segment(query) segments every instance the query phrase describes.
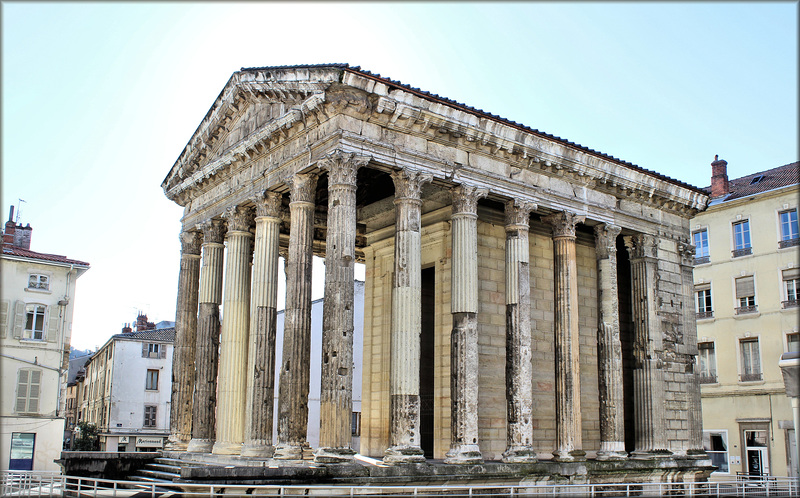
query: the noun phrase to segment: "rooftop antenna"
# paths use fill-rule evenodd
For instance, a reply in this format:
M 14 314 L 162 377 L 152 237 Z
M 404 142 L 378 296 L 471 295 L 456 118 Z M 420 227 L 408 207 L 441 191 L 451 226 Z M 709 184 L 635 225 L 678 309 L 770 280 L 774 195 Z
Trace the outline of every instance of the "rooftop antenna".
M 26 202 L 25 200 L 18 198 L 18 203 L 15 221 L 15 224 L 19 224 L 20 215 L 21 211 L 21 203 Z

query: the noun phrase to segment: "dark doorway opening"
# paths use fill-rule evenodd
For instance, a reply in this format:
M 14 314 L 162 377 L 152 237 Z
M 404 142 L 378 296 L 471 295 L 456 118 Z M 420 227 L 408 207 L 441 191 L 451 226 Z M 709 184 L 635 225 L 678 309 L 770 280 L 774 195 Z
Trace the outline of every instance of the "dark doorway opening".
M 620 336 L 622 352 L 623 380 L 624 403 L 623 410 L 625 434 L 625 450 L 630 454 L 635 448 L 635 419 L 634 406 L 635 408 L 633 374 L 634 364 L 633 351 L 634 327 L 632 309 L 632 289 L 631 284 L 632 272 L 628 252 L 624 244 L 623 237 L 617 237 L 617 271 Z
M 421 270 L 421 323 L 420 346 L 420 429 L 420 445 L 427 459 L 433 458 L 434 442 L 434 367 L 435 360 L 434 351 L 435 286 L 435 268 L 431 267 Z

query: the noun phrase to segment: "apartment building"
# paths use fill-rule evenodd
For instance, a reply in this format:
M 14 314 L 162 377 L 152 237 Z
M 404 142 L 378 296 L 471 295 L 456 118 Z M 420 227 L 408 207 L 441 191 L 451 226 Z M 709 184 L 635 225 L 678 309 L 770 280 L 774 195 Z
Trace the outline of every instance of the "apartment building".
M 728 180 L 726 161 L 716 158 L 712 165 L 709 208 L 691 221 L 693 242 L 696 247 L 694 277 L 702 400 L 704 445 L 718 469 L 715 475 L 722 477 L 743 474 L 787 476 L 795 474 L 797 453 L 790 401 L 786 394 L 778 362 L 782 353 L 800 349 L 799 312 L 797 294 L 800 283 L 800 237 L 798 233 L 798 162 Z

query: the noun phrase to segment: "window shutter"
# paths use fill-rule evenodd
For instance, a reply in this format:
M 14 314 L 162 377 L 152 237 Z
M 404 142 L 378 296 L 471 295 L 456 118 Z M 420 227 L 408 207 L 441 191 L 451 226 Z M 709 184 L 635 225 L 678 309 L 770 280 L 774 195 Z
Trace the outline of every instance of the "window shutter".
M 755 296 L 754 283 L 754 278 L 751 276 L 736 279 L 736 297 L 739 298 L 751 296 Z
M 26 412 L 27 404 L 29 376 L 29 370 L 23 369 L 19 369 L 18 374 L 17 394 L 15 412 L 22 413 Z
M 39 399 L 41 379 L 41 370 L 32 370 L 30 373 L 30 383 L 28 397 L 28 411 L 32 413 L 39 413 Z
M 13 330 L 13 337 L 19 339 L 22 337 L 22 334 L 25 323 L 26 314 L 25 307 L 25 303 L 21 301 L 15 301 L 15 312 Z
M 3 300 L 0 304 L 0 338 L 7 338 L 8 320 L 8 314 L 10 302 L 7 300 Z
M 695 293 L 703 290 L 710 290 L 710 283 L 704 283 L 702 284 L 698 284 L 694 286 Z
M 58 342 L 59 308 L 55 306 L 48 306 L 49 316 L 48 327 L 46 331 L 46 340 L 49 342 Z
M 164 359 L 165 357 L 166 359 L 166 353 L 167 345 L 165 344 L 161 344 L 159 350 L 160 348 L 160 358 Z
M 790 280 L 799 279 L 800 277 L 800 268 L 795 268 L 791 269 L 783 270 L 783 280 Z
M 148 357 L 148 344 L 146 343 L 142 343 L 142 357 Z

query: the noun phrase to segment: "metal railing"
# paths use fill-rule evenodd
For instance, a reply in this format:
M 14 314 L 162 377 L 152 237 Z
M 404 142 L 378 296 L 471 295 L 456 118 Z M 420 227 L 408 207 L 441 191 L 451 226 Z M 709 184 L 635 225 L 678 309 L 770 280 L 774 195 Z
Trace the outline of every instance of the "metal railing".
M 749 306 L 744 306 L 736 307 L 735 310 L 735 314 L 738 315 L 753 313 L 759 312 L 758 311 L 758 305 L 747 305 Z
M 799 303 L 797 299 L 792 299 L 788 300 L 782 301 L 782 307 L 783 309 L 787 309 L 797 307 L 799 306 Z
M 785 248 L 792 247 L 800 245 L 800 238 L 796 237 L 791 239 L 787 239 L 779 241 L 779 248 Z
M 537 484 L 509 485 L 505 484 L 408 486 L 342 485 L 240 485 L 161 482 L 117 481 L 31 472 L 3 472 L 0 495 L 4 497 L 135 497 L 139 498 L 244 496 L 284 497 L 298 495 L 368 497 L 372 498 L 413 496 L 418 497 L 480 497 L 499 496 L 519 497 L 552 496 L 625 497 L 639 496 L 774 497 L 791 497 L 800 495 L 800 482 L 795 478 L 765 476 L 741 478 L 733 481 L 589 484 Z
M 713 318 L 714 314 L 713 315 L 713 310 L 709 310 L 707 311 L 702 311 L 696 312 L 696 319 L 704 319 Z
M 752 248 L 750 247 L 746 247 L 744 248 L 736 249 L 732 251 L 732 257 L 734 258 L 752 254 Z

